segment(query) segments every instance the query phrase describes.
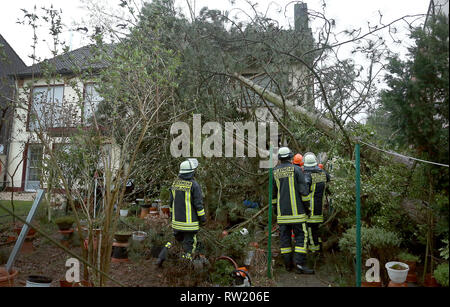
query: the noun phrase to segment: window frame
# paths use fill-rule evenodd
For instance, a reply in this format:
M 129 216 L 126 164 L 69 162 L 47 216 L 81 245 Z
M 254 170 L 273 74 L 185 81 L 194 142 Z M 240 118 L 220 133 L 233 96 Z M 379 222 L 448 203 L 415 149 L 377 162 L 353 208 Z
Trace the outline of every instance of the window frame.
M 65 83 L 56 83 L 58 84 L 44 85 L 35 85 L 31 88 L 31 92 L 29 95 L 29 101 L 26 126 L 26 131 L 29 132 L 35 132 L 36 130 L 37 129 L 32 129 L 30 128 L 31 120 L 31 114 L 33 106 L 34 100 L 34 92 L 36 88 L 47 88 L 58 87 L 62 87 L 62 97 L 61 104 L 64 104 L 65 87 Z M 44 127 L 44 130 L 48 130 L 56 127 Z

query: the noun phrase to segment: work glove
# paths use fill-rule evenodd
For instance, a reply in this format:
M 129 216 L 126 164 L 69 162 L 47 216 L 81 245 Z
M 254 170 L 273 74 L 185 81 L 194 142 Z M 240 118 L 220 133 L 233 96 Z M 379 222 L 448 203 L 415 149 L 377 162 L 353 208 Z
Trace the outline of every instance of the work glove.
M 199 222 L 200 226 L 205 226 L 206 224 L 206 218 L 207 217 L 203 216 L 201 218 L 200 216 L 200 221 Z

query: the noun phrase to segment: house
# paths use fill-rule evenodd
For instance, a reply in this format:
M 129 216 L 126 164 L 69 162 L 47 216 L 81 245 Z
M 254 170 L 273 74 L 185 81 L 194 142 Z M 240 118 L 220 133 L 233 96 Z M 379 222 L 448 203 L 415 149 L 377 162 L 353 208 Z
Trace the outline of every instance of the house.
M 8 188 L 17 191 L 34 191 L 43 184 L 41 177 L 41 163 L 45 154 L 43 146 L 36 136 L 36 129 L 44 129 L 54 145 L 63 144 L 62 138 L 70 133 L 71 129 L 82 126 L 86 118 L 92 113 L 96 106 L 102 99 L 95 90 L 95 84 L 80 77 L 80 73 L 88 71 L 92 74 L 106 67 L 107 62 L 93 62 L 94 56 L 90 47 L 86 46 L 23 69 L 16 74 L 16 85 L 17 91 L 16 102 L 24 107 L 15 109 L 15 119 L 11 128 L 12 134 L 10 149 L 8 155 L 9 162 L 8 171 L 12 178 L 8 184 Z M 307 88 L 301 95 L 307 95 L 310 101 L 313 96 L 310 90 L 312 82 L 307 77 L 308 73 L 306 69 L 293 59 L 281 73 L 288 83 L 290 88 Z M 307 7 L 304 3 L 295 5 L 294 13 L 295 21 L 295 30 L 289 30 L 291 35 L 303 35 L 307 38 L 306 42 L 312 43 L 312 33 L 308 26 Z M 272 120 L 270 113 L 262 104 L 256 117 L 262 121 Z M 261 69 L 257 67 L 253 71 L 249 70 L 243 73 L 253 75 L 263 83 L 270 78 L 257 77 Z M 52 67 L 55 77 L 48 79 L 43 73 L 47 67 Z M 111 145 L 110 155 L 114 156 L 116 152 Z
M 314 92 L 313 79 L 310 72 L 305 65 L 292 58 L 289 64 L 282 68 L 280 72 L 284 84 L 280 84 L 287 90 L 285 94 L 287 99 L 296 100 L 298 104 L 303 106 L 313 111 L 315 105 L 314 98 Z M 294 36 L 302 43 L 302 47 L 308 50 L 313 49 L 313 43 L 314 41 L 311 28 L 309 26 L 308 10 L 307 3 L 294 3 L 294 26 L 293 30 L 284 30 L 278 35 L 283 35 L 288 39 Z M 241 75 L 251 80 L 257 84 L 264 87 L 273 92 L 278 92 L 277 85 L 273 82 L 268 74 L 262 71 L 261 67 L 255 66 L 246 69 L 246 71 L 241 72 Z M 260 107 L 256 107 L 255 114 L 258 121 L 274 121 L 273 116 L 265 105 L 255 93 L 252 100 Z M 307 61 L 310 66 L 314 66 L 312 64 L 313 55 Z M 279 116 L 282 114 L 274 107 L 274 111 Z M 271 101 L 266 103 L 273 108 Z M 242 109 L 249 106 L 243 105 Z
M 448 18 L 449 14 L 449 0 L 430 0 L 429 7 L 428 9 L 424 25 L 425 27 L 430 16 L 436 15 L 440 13 L 441 13 L 445 14 Z
M 15 114 L 11 129 L 11 140 L 8 155 L 8 172 L 13 179 L 8 184 L 8 190 L 32 192 L 41 186 L 41 163 L 45 153 L 43 146 L 36 135 L 35 130 L 46 131 L 47 135 L 52 138 L 52 146 L 63 143 L 62 138 L 69 135 L 77 127 L 83 126 L 83 122 L 93 111 L 98 103 L 102 100 L 96 91 L 94 83 L 84 81 L 79 77 L 81 72 L 89 71 L 94 73 L 106 65 L 104 62 L 92 62 L 93 55 L 90 46 L 85 46 L 23 69 L 15 74 L 16 81 Z M 45 77 L 43 73 L 47 67 L 53 68 L 52 78 Z M 80 106 L 81 101 L 84 105 Z
M 15 95 L 15 84 L 14 75 L 20 71 L 26 68 L 25 64 L 0 33 L 0 118 L 0 169 L 0 189 L 4 190 L 8 182 L 6 167 L 8 164 L 8 154 L 10 147 L 11 127 L 13 120 L 13 108 L 11 102 Z

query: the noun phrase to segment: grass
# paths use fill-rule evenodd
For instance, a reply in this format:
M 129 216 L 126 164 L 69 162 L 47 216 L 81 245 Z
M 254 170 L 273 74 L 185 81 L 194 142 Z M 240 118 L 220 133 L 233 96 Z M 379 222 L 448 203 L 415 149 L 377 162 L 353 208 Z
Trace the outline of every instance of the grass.
M 15 211 L 14 209 L 15 214 L 20 216 L 25 218 L 28 214 L 30 210 L 33 203 L 33 201 L 23 201 L 15 200 L 14 203 Z M 0 224 L 9 223 L 13 221 L 12 216 L 7 213 L 4 209 L 0 207 Z M 10 200 L 0 200 L 0 204 L 10 210 L 12 210 L 12 208 Z

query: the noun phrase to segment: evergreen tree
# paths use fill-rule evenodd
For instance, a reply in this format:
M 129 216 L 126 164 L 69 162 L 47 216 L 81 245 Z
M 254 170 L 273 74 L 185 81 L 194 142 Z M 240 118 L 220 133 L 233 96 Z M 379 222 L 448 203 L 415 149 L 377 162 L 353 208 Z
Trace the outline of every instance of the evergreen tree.
M 415 46 L 409 48 L 408 60 L 404 61 L 396 57 L 391 58 L 388 68 L 389 72 L 385 78 L 389 89 L 382 92 L 380 101 L 392 130 L 398 132 L 393 135 L 400 144 L 413 147 L 416 154 L 426 159 L 448 164 L 449 110 L 449 41 L 448 16 L 439 15 L 432 18 L 425 28 L 414 29 L 411 34 L 411 38 L 415 40 Z

